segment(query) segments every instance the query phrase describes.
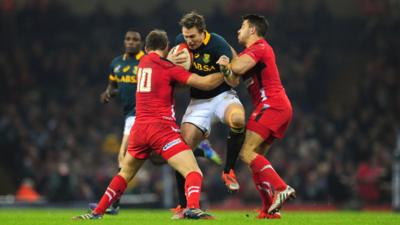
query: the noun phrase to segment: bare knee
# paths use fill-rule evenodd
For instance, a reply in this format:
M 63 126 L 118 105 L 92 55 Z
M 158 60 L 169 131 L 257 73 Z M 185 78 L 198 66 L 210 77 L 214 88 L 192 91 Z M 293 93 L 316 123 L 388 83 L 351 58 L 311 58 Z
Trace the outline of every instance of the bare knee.
M 225 122 L 232 128 L 237 128 L 235 129 L 243 128 L 245 125 L 245 114 L 243 106 L 239 104 L 232 104 L 226 109 L 225 114 Z
M 234 113 L 231 117 L 230 123 L 230 127 L 238 129 L 243 128 L 245 126 L 245 122 L 244 113 L 243 114 L 241 113 Z

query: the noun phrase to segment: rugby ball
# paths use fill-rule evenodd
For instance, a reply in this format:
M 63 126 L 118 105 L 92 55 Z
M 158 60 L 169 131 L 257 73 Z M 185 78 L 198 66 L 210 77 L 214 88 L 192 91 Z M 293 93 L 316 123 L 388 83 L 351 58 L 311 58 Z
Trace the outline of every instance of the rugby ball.
M 186 58 L 186 61 L 177 65 L 181 66 L 186 70 L 190 70 L 193 60 L 193 55 L 186 43 L 182 43 L 173 47 L 170 51 L 167 58 L 170 59 L 170 56 L 179 52 L 183 52 L 178 56 Z

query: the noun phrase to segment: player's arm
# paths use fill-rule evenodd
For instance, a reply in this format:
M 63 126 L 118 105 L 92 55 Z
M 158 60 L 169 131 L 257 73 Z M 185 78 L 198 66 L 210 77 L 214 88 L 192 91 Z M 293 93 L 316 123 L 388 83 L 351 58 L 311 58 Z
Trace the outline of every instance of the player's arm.
M 240 77 L 235 75 L 232 73 L 230 77 L 226 77 L 225 75 L 224 79 L 227 84 L 232 87 L 237 87 L 239 85 L 240 81 Z M 232 57 L 233 59 L 237 57 L 237 53 L 236 52 L 232 46 L 230 46 L 230 48 L 232 52 Z M 222 66 L 220 69 L 221 73 L 222 71 L 223 73 L 224 69 Z M 229 58 L 225 58 L 227 59 L 229 60 Z M 223 57 L 222 55 L 221 57 Z M 228 62 L 229 65 L 229 61 Z M 217 62 L 218 64 L 218 61 Z
M 106 90 L 101 93 L 100 98 L 100 102 L 103 103 L 108 103 L 111 98 L 116 96 L 118 93 L 118 85 L 116 81 L 116 80 L 109 79 L 109 81 Z
M 230 64 L 229 61 L 226 57 L 222 56 L 220 58 L 217 62 L 220 66 L 220 71 L 224 74 L 224 78 L 228 84 L 230 83 L 234 83 L 238 82 L 239 76 L 244 75 L 245 73 L 256 65 L 256 61 L 253 58 L 246 54 L 242 55 L 234 58 Z
M 257 62 L 250 56 L 248 54 L 244 54 L 242 55 L 237 57 L 233 59 L 230 65 L 230 68 L 234 74 L 239 75 L 239 76 L 244 74 L 256 65 Z
M 211 90 L 217 87 L 221 84 L 223 83 L 223 74 L 219 73 L 216 73 L 210 74 L 206 76 L 199 76 L 198 74 L 192 73 L 194 74 L 191 74 L 186 83 L 187 85 L 206 91 Z
M 103 103 L 108 103 L 111 98 L 116 96 L 118 93 L 118 89 L 117 76 L 114 72 L 115 60 L 117 59 L 114 59 L 111 63 L 109 67 L 109 71 L 108 84 L 106 88 L 100 95 L 100 102 Z
M 226 68 L 222 66 L 221 65 L 220 60 L 226 61 L 226 64 L 229 64 L 232 59 L 238 56 L 236 52 L 232 47 L 225 39 L 221 38 L 217 43 L 218 54 L 220 57 L 218 61 L 217 62 L 220 66 L 220 72 L 224 74 L 225 75 L 224 79 L 226 83 L 232 87 L 236 87 L 239 83 L 240 80 L 238 76 L 235 76 L 232 72 L 231 74 L 227 74 Z

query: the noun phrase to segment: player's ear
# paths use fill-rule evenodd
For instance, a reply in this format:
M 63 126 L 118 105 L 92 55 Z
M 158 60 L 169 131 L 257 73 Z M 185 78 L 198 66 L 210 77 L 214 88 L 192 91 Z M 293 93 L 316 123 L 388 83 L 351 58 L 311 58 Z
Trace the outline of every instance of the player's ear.
M 251 35 L 252 34 L 256 34 L 256 30 L 255 26 L 250 26 Z
M 145 49 L 146 55 L 148 53 L 148 49 L 146 45 L 145 47 Z
M 164 50 L 163 48 L 164 57 L 168 55 L 169 49 L 169 42 L 168 42 L 165 48 Z

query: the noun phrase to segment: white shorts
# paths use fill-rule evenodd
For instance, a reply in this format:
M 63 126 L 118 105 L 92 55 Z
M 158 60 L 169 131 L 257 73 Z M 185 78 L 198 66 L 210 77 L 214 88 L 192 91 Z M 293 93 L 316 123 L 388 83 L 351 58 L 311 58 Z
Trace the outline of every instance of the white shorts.
M 123 134 L 125 135 L 129 135 L 130 133 L 130 131 L 135 122 L 135 116 L 130 116 L 126 118 L 125 121 L 124 129 Z
M 212 98 L 206 99 L 191 99 L 190 103 L 182 119 L 182 123 L 191 123 L 201 129 L 203 133 L 209 135 L 211 131 L 211 125 L 217 121 L 225 123 L 225 117 L 224 119 L 225 112 L 229 105 L 234 103 L 242 105 L 235 91 L 234 90 L 230 90 L 222 93 Z

